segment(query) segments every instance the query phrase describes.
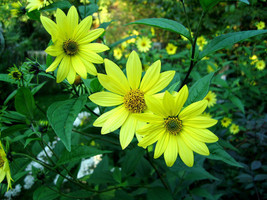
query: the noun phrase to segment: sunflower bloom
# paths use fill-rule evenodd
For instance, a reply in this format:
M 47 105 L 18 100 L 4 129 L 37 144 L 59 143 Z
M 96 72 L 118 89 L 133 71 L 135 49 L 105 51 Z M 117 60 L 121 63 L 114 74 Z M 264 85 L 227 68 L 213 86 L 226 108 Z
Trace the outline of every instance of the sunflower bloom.
M 221 125 L 226 128 L 231 124 L 232 120 L 232 119 L 225 117 L 221 120 Z
M 89 97 L 91 101 L 101 106 L 116 106 L 115 108 L 103 114 L 92 124 L 97 127 L 102 127 L 101 134 L 106 134 L 114 131 L 121 127 L 120 132 L 120 142 L 122 149 L 125 149 L 132 140 L 137 128 L 144 124 L 144 122 L 140 122 L 133 117 L 133 114 L 138 113 L 146 112 L 147 108 L 145 98 L 148 96 L 153 95 L 166 87 L 174 77 L 175 71 L 167 71 L 160 74 L 161 64 L 159 60 L 154 63 L 150 66 L 141 81 L 142 69 L 142 65 L 139 56 L 134 50 L 128 58 L 126 65 L 126 70 L 127 78 L 119 67 L 111 61 L 107 59 L 104 60 L 107 75 L 103 74 L 98 74 L 99 81 L 103 87 L 111 92 L 104 91 L 92 94 Z
M 170 43 L 168 43 L 167 47 L 166 45 L 166 50 L 169 55 L 172 55 L 176 53 L 177 48 L 178 47 Z
M 255 66 L 258 70 L 262 71 L 261 70 L 265 69 L 265 64 L 264 60 L 259 60 L 260 61 L 257 61 Z
M 140 52 L 145 52 L 149 51 L 149 50 L 151 47 L 151 40 L 147 37 L 141 37 L 137 39 L 136 43 L 137 47 Z
M 259 31 L 260 30 L 261 30 L 265 28 L 265 22 L 261 21 L 259 23 L 258 21 L 255 25 Z
M 233 123 L 230 127 L 230 129 L 229 127 L 230 133 L 235 134 L 237 134 L 239 131 L 239 126 Z
M 11 178 L 11 174 L 8 160 L 6 157 L 6 154 L 2 145 L 1 140 L 0 143 L 0 184 L 4 179 L 6 177 L 8 185 L 7 190 L 7 191 L 11 188 L 12 190 L 11 181 L 13 181 L 13 179 Z
M 76 73 L 84 79 L 88 78 L 87 77 L 87 73 L 93 75 L 97 75 L 97 71 L 93 63 L 103 63 L 103 58 L 97 54 L 109 49 L 107 46 L 99 43 L 90 43 L 99 37 L 105 30 L 101 28 L 89 31 L 92 24 L 92 16 L 89 16 L 84 19 L 78 24 L 79 17 L 76 9 L 73 5 L 68 12 L 67 17 L 61 9 L 57 9 L 56 14 L 56 23 L 46 17 L 42 16 L 41 21 L 44 27 L 51 36 L 53 44 L 46 49 L 45 52 L 52 56 L 57 57 L 54 61 L 46 70 L 46 72 L 50 72 L 55 70 L 59 66 L 57 73 L 57 83 L 62 82 L 66 77 L 70 84 L 73 84 L 76 76 Z
M 208 107 L 211 107 L 215 105 L 217 100 L 216 95 L 214 92 L 210 91 L 209 91 L 207 95 L 205 95 L 207 96 L 203 98 L 208 101 Z
M 26 7 L 27 10 L 28 8 L 28 12 L 30 12 L 34 10 L 38 9 L 38 10 L 47 5 L 49 3 L 45 0 L 27 0 L 28 4 L 29 3 Z
M 206 108 L 208 103 L 206 100 L 199 101 L 191 104 L 183 109 L 183 106 L 187 99 L 189 93 L 186 85 L 174 96 L 167 91 L 165 93 L 163 99 L 160 99 L 153 97 L 146 98 L 147 107 L 153 113 L 146 113 L 135 115 L 136 118 L 149 123 L 137 131 L 136 133 L 144 136 L 138 145 L 144 148 L 156 142 L 157 142 L 154 153 L 154 157 L 155 159 L 159 157 L 164 153 L 164 158 L 167 166 L 171 167 L 177 159 L 178 154 L 187 166 L 192 167 L 194 163 L 193 151 L 202 155 L 209 155 L 209 150 L 205 143 L 212 143 L 218 141 L 218 137 L 207 129 L 217 123 L 217 120 L 207 117 L 201 115 Z

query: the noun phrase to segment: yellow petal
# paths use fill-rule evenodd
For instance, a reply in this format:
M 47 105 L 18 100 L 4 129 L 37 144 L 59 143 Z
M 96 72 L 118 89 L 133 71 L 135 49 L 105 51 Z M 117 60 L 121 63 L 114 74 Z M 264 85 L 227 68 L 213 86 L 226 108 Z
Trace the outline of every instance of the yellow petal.
M 154 131 L 149 134 L 144 136 L 140 142 L 139 141 L 138 146 L 140 146 L 144 148 L 148 148 L 146 147 L 154 143 L 160 139 L 164 133 L 165 131 L 165 129 L 158 129 Z
M 177 135 L 177 138 L 179 150 L 179 155 L 184 163 L 189 167 L 192 167 L 194 163 L 194 158 L 193 151 L 187 146 L 183 140 L 180 135 Z
M 181 137 L 188 147 L 190 148 L 197 153 L 203 155 L 207 155 L 205 156 L 209 155 L 209 150 L 205 143 L 201 142 L 197 140 L 196 140 L 188 134 L 186 132 L 182 131 L 183 132 L 180 132 Z
M 161 127 L 162 129 L 162 125 L 158 124 L 145 124 L 143 127 L 136 130 L 137 134 L 144 135 L 142 136 L 147 135 L 148 135 L 156 130 L 160 129 Z
M 41 16 L 40 19 L 43 25 L 47 32 L 51 35 L 52 39 L 52 41 L 56 41 L 55 40 L 58 35 L 58 31 L 59 31 L 58 27 L 55 22 L 54 22 L 48 18 L 43 16 Z
M 94 126 L 98 127 L 102 127 L 107 120 L 115 113 L 121 108 L 119 107 L 117 107 L 103 114 L 99 117 L 97 118 L 93 124 Z
M 128 58 L 126 65 L 126 71 L 128 80 L 130 85 L 132 89 L 138 89 L 139 87 L 140 82 L 142 73 L 142 65 L 140 59 L 138 55 L 135 51 L 132 51 Z
M 89 50 L 82 50 L 82 46 L 80 50 L 79 48 L 79 53 L 77 53 L 85 59 L 93 63 L 99 64 L 103 63 L 103 58 L 94 52 Z
M 164 119 L 161 117 L 157 115 L 150 113 L 142 113 L 140 114 L 134 114 L 134 117 L 139 120 L 142 121 L 147 122 L 151 122 L 149 123 L 155 124 L 155 123 L 164 125 Z
M 89 50 L 90 51 L 97 53 L 99 53 L 109 50 L 109 47 L 103 44 L 99 43 L 89 43 L 91 44 L 82 45 L 80 48 L 80 50 L 85 51 Z
M 83 79 L 86 79 L 87 77 L 87 71 L 83 63 L 80 59 L 79 56 L 71 56 L 71 62 L 74 69 Z
M 68 36 L 66 29 L 67 25 L 68 27 L 67 22 L 67 17 L 64 12 L 60 9 L 57 9 L 56 14 L 56 19 L 57 25 L 59 29 L 60 35 L 60 37 L 63 37 L 61 38 L 65 40 L 69 39 Z
M 164 118 L 167 118 L 169 116 L 164 109 L 164 108 L 162 103 L 163 102 L 158 99 L 152 96 L 145 95 L 145 101 L 147 106 L 150 111 L 151 111 L 155 114 L 160 116 Z
M 57 72 L 57 78 L 56 82 L 59 83 L 63 81 L 67 76 L 69 72 L 71 63 L 70 60 L 70 56 L 64 56 L 64 57 L 61 62 L 59 68 Z
M 122 149 L 124 149 L 129 145 L 132 140 L 134 136 L 134 134 L 136 130 L 137 120 L 130 115 L 129 115 L 126 121 L 125 122 L 122 126 L 120 132 L 119 139 L 120 137 L 120 142 Z
M 89 99 L 96 104 L 102 106 L 107 106 L 107 107 L 111 106 L 115 106 L 123 103 L 123 97 L 119 95 L 109 92 L 98 92 L 89 96 Z
M 184 131 L 188 134 L 193 137 L 197 140 L 201 142 L 209 143 L 213 143 L 218 141 L 218 137 L 213 133 L 207 129 L 199 129 L 193 128 L 186 126 L 183 127 L 183 131 Z
M 210 117 L 198 116 L 196 117 L 195 117 L 183 120 L 182 122 L 183 126 L 188 126 L 194 128 L 208 128 L 216 124 L 217 122 L 217 120 L 209 118 Z
M 126 120 L 129 114 L 129 112 L 125 109 L 123 105 L 118 107 L 120 108 L 110 116 L 104 124 L 101 131 L 101 134 L 106 134 L 114 131 L 121 127 Z
M 69 72 L 67 76 L 67 79 L 70 84 L 73 84 L 75 80 L 76 76 L 76 73 L 73 67 L 72 68 L 72 63 L 70 66 Z
M 58 48 L 58 46 L 54 45 L 50 45 L 52 46 L 47 47 L 45 51 L 46 53 L 54 57 L 59 56 L 59 55 L 64 53 L 63 48 Z
M 151 95 L 159 92 L 165 88 L 172 80 L 175 74 L 175 71 L 167 71 L 162 73 L 161 73 L 159 78 L 155 85 L 149 90 L 148 90 L 146 94 Z
M 208 105 L 208 101 L 206 100 L 201 100 L 203 101 L 199 101 L 191 104 L 185 108 L 180 112 L 179 117 L 182 121 L 183 120 L 190 118 L 195 117 L 203 113 L 207 106 Z
M 101 85 L 108 90 L 117 94 L 123 95 L 123 96 L 129 91 L 126 91 L 124 87 L 122 88 L 121 86 L 118 82 L 106 75 L 102 74 L 99 73 L 98 75 L 98 79 Z
M 175 135 L 170 134 L 170 136 L 168 144 L 166 149 L 164 153 L 164 158 L 167 166 L 170 167 L 174 164 L 177 158 L 178 154 L 178 146 L 177 139 Z
M 159 59 L 158 61 L 154 62 L 148 69 L 145 74 L 142 80 L 140 85 L 140 89 L 145 93 L 151 88 L 153 87 L 158 80 L 160 75 L 161 65 L 161 63 Z
M 55 60 L 53 62 L 46 70 L 46 72 L 50 72 L 55 70 L 63 58 L 64 56 L 64 54 L 60 54 L 62 55 L 57 56 Z
M 84 65 L 86 69 L 87 73 L 92 74 L 90 75 L 96 76 L 97 75 L 97 71 L 94 65 L 89 61 L 85 59 L 83 58 L 85 57 L 80 57 L 80 58 Z
M 79 44 L 84 44 L 89 43 L 95 40 L 103 34 L 104 30 L 103 28 L 97 28 L 99 29 L 95 29 L 91 31 L 90 30 L 86 37 L 83 38 L 79 40 Z
M 167 91 L 166 90 L 163 98 L 163 104 L 165 112 L 170 116 L 175 116 L 176 113 L 173 111 L 175 111 L 174 107 L 175 105 L 175 101 L 173 96 Z
M 67 23 L 69 27 L 68 28 L 68 32 L 73 33 L 75 29 L 78 25 L 78 22 L 79 18 L 78 13 L 75 7 L 76 6 L 71 6 L 71 7 L 68 12 L 67 17 Z
M 167 146 L 169 143 L 170 134 L 166 131 L 165 131 L 162 136 L 158 141 L 156 145 L 156 147 L 154 153 L 154 157 L 155 159 L 159 157 L 163 154 L 167 147 Z
M 121 88 L 124 88 L 124 91 L 130 91 L 130 86 L 126 77 L 120 68 L 113 62 L 107 59 L 104 60 L 105 68 L 106 72 L 109 77 L 112 77 L 112 79 L 117 80 L 119 83 Z
M 177 116 L 181 110 L 187 99 L 189 94 L 188 89 L 186 85 L 184 85 L 180 90 L 176 96 L 175 99 L 174 115 Z
M 90 28 L 92 24 L 92 16 L 89 16 L 87 17 L 81 21 L 79 25 L 75 28 L 73 36 L 77 42 L 81 39 L 88 35 Z

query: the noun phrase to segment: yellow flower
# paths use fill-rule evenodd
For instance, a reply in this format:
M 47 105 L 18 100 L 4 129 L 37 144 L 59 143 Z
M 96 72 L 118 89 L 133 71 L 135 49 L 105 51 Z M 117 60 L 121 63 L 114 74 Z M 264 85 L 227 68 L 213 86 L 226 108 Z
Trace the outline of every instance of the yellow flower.
M 137 121 L 133 116 L 134 113 L 139 113 L 146 112 L 147 108 L 145 98 L 146 96 L 153 95 L 166 87 L 174 77 L 175 71 L 169 71 L 160 73 L 161 68 L 161 64 L 159 60 L 154 63 L 149 67 L 141 81 L 142 69 L 142 65 L 139 56 L 134 50 L 128 58 L 126 65 L 126 70 L 127 78 L 119 67 L 111 61 L 107 59 L 104 60 L 107 75 L 98 73 L 98 77 L 99 81 L 103 87 L 110 91 L 109 93 L 105 91 L 92 94 L 89 97 L 91 101 L 101 106 L 106 106 L 110 107 L 115 106 L 117 107 L 103 114 L 92 124 L 97 127 L 102 127 L 101 134 L 106 134 L 114 131 L 121 127 L 120 132 L 120 142 L 122 149 L 125 149 L 132 140 L 137 128 L 138 128 L 145 123 Z
M 13 9 L 10 10 L 12 18 L 13 17 L 17 17 L 22 15 L 26 13 L 26 10 L 24 6 L 18 1 L 19 2 L 15 2 L 11 4 L 11 5 Z
M 221 120 L 221 124 L 222 126 L 227 128 L 231 123 L 232 121 L 232 119 L 225 117 Z
M 149 50 L 151 47 L 151 40 L 147 37 L 141 37 L 137 39 L 136 43 L 137 47 L 140 52 L 145 52 L 149 51 Z
M 8 74 L 12 79 L 19 80 L 22 78 L 22 72 L 20 71 L 19 70 L 17 67 L 11 67 L 8 71 L 11 73 Z
M 233 123 L 230 127 L 229 129 L 232 134 L 237 134 L 239 131 L 239 126 Z
M 215 103 L 216 105 L 217 97 L 216 99 L 216 94 L 213 92 L 211 91 L 210 90 L 204 99 L 206 99 L 208 102 L 208 107 L 210 107 L 214 106 Z
M 248 58 L 251 60 L 252 60 L 251 65 L 252 65 L 258 61 L 258 57 L 255 55 L 252 56 Z
M 209 155 L 209 150 L 205 143 L 212 143 L 218 141 L 218 137 L 207 129 L 217 123 L 218 121 L 209 117 L 201 116 L 202 112 L 207 108 L 207 101 L 205 100 L 195 102 L 183 109 L 183 106 L 187 99 L 189 93 L 186 84 L 176 95 L 172 95 L 167 91 L 166 91 L 162 100 L 154 97 L 147 97 L 146 100 L 148 109 L 154 113 L 146 113 L 135 115 L 137 119 L 149 122 L 145 126 L 138 130 L 137 133 L 144 136 L 138 145 L 144 148 L 156 142 L 157 142 L 155 149 L 154 156 L 155 159 L 159 157 L 164 153 L 164 158 L 167 166 L 171 167 L 177 159 L 178 154 L 187 166 L 192 167 L 194 163 L 193 151 L 202 155 Z
M 57 23 L 54 22 L 47 17 L 41 16 L 41 21 L 43 25 L 52 38 L 53 44 L 44 51 L 50 55 L 56 57 L 54 61 L 46 70 L 46 72 L 54 71 L 57 67 L 59 65 L 57 72 L 57 83 L 62 82 L 66 77 L 70 84 L 73 84 L 77 72 L 83 79 L 87 79 L 87 73 L 94 75 L 97 75 L 97 71 L 93 63 L 103 63 L 103 58 L 96 53 L 99 53 L 110 49 L 105 45 L 98 43 L 90 43 L 99 37 L 105 30 L 101 28 L 90 31 L 89 30 L 92 24 L 92 16 L 89 16 L 84 19 L 78 24 L 79 17 L 76 9 L 73 5 L 66 16 L 62 10 L 57 9 L 56 14 L 56 19 Z
M 256 66 L 255 66 L 258 70 L 262 70 L 265 69 L 265 64 L 264 60 L 260 60 L 256 62 Z
M 212 118 L 211 114 L 206 112 L 203 112 L 202 115 L 203 116 L 207 117 Z
M 150 28 L 152 36 L 155 36 L 155 30 L 152 26 L 151 29 Z
M 8 160 L 6 156 L 6 154 L 2 145 L 1 140 L 0 143 L 0 184 L 4 179 L 6 177 L 8 185 L 7 190 L 8 191 L 10 187 L 12 190 L 11 181 L 13 181 L 12 177 L 11 179 L 11 174 Z
M 115 48 L 113 51 L 113 56 L 114 56 L 116 60 L 120 60 L 122 56 L 122 52 L 120 48 Z
M 34 10 L 38 9 L 38 10 L 47 5 L 48 5 L 48 2 L 45 0 L 27 0 L 28 4 L 29 3 L 26 7 L 26 9 L 30 9 L 27 11 L 30 12 Z
M 205 40 L 204 36 L 201 36 L 197 38 L 197 45 L 199 46 L 199 50 L 201 50 L 202 51 L 204 46 L 208 43 L 206 39 Z
M 169 55 L 172 55 L 176 53 L 177 48 L 178 47 L 170 43 L 168 43 L 167 47 L 166 45 L 166 50 Z
M 214 65 L 208 65 L 207 68 L 207 72 L 210 73 L 215 71 L 215 69 L 216 71 L 218 67 L 215 63 Z
M 265 28 L 265 22 L 261 21 L 259 23 L 258 21 L 255 25 L 259 31 L 260 30 L 261 30 Z

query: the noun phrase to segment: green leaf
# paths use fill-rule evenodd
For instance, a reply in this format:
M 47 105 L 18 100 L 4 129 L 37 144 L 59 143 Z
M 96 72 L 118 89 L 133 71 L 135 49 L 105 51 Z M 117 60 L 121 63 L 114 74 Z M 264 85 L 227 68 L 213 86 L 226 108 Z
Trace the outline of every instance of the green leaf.
M 232 103 L 236 106 L 244 113 L 245 113 L 244 106 L 244 105 L 241 100 L 237 97 L 232 95 L 233 96 L 228 97 L 231 99 L 229 100 L 233 102 Z
M 33 141 L 40 140 L 42 139 L 40 138 L 29 138 L 27 139 L 26 140 L 26 141 L 24 145 L 24 147 L 25 149 L 27 145 Z
M 4 102 L 4 106 L 5 105 L 17 94 L 17 90 L 14 90 L 6 99 Z
M 40 187 L 34 191 L 33 196 L 33 200 L 45 200 L 49 199 L 50 200 L 57 199 L 60 195 L 56 192 L 48 188 L 48 187 L 43 186 L 41 187 Z M 54 188 L 56 189 L 55 186 Z
M 186 172 L 185 179 L 188 180 L 192 180 L 192 181 L 208 179 L 219 181 L 220 180 L 208 172 L 202 167 L 200 167 L 196 166 L 198 167 L 194 167 L 192 168 L 186 169 L 187 173 Z
M 189 95 L 187 100 L 185 104 L 186 105 L 188 105 L 197 101 L 199 101 L 203 99 L 207 94 L 208 93 L 211 80 L 214 74 L 214 72 L 213 72 L 209 74 L 200 79 L 191 87 L 189 91 Z
M 93 78 L 91 79 L 82 79 L 85 85 L 90 91 L 91 92 L 93 93 L 101 91 L 103 88 L 101 84 L 100 83 L 97 78 Z
M 171 193 L 169 192 L 165 189 L 161 187 L 155 187 L 150 189 L 149 188 L 147 195 L 147 200 L 173 200 Z
M 219 3 L 221 0 L 200 0 L 200 3 L 204 11 L 205 10 L 206 11 L 210 9 Z
M 83 5 L 78 7 L 79 12 L 82 17 L 84 18 L 88 16 L 93 14 L 94 13 L 98 11 L 98 5 L 93 3 L 89 3 L 91 4 L 85 6 Z
M 58 1 L 53 3 L 49 5 L 44 7 L 45 8 L 39 9 L 42 11 L 52 11 L 58 9 L 56 8 L 63 9 L 67 9 L 71 7 L 72 6 L 69 2 L 68 0 L 61 0 L 63 1 Z
M 2 81 L 10 83 L 15 83 L 17 82 L 13 79 L 7 74 L 0 74 L 0 81 Z
M 220 198 L 223 194 L 216 194 L 216 196 L 213 196 L 210 191 L 204 188 L 195 188 L 193 189 L 189 192 L 193 195 L 200 196 L 198 197 L 203 197 L 210 200 L 216 200 Z
M 111 44 L 111 45 L 108 46 L 111 48 L 112 48 L 124 42 L 133 38 L 136 38 L 138 36 L 134 35 L 133 36 L 129 36 L 116 42 Z
M 267 30 L 249 30 L 251 31 L 246 31 L 231 33 L 226 34 L 216 37 L 212 40 L 205 46 L 203 51 L 200 53 L 198 58 L 199 60 L 208 55 L 214 52 L 232 45 L 236 43 L 249 38 L 255 36 L 262 34 L 267 33 Z
M 38 85 L 31 90 L 31 91 L 33 95 L 37 93 L 46 83 L 46 81 L 44 81 L 44 82 Z
M 2 131 L 1 135 L 2 137 L 9 136 L 16 132 L 28 129 L 29 127 L 25 124 L 16 124 L 14 125 L 13 125 L 3 130 Z
M 133 22 L 132 22 L 127 25 L 134 24 L 139 24 L 148 25 L 163 29 L 177 33 L 184 36 L 185 37 L 191 41 L 192 41 L 192 39 L 188 30 L 181 24 L 175 21 L 163 18 L 146 18 L 148 19 L 143 19 Z
M 78 145 L 80 146 L 72 146 L 72 150 L 71 152 L 65 151 L 61 156 L 57 164 L 60 165 L 65 164 L 70 162 L 74 162 L 79 160 L 83 158 L 88 158 L 97 155 L 106 153 L 110 153 L 112 151 L 104 151 L 97 149 L 98 148 L 82 145 L 84 146 Z
M 24 115 L 25 115 L 31 119 L 33 119 L 33 112 L 35 108 L 35 102 L 32 94 L 29 88 L 24 87 L 20 87 L 22 88 L 19 88 L 15 97 L 15 105 L 16 111 Z
M 244 167 L 241 165 L 232 157 L 217 143 L 213 143 L 215 144 L 208 144 L 208 147 L 210 151 L 210 155 L 207 158 L 215 160 L 219 160 L 224 162 L 228 164 L 237 167 L 242 167 L 240 168 Z
M 260 181 L 267 180 L 267 174 L 258 174 L 254 177 L 254 181 Z
M 40 11 L 36 10 L 34 10 L 30 12 L 27 12 L 28 17 L 31 19 L 38 21 L 40 21 Z
M 87 95 L 83 95 L 76 99 L 72 99 L 53 103 L 48 109 L 47 112 L 47 116 L 50 123 L 57 136 L 59 137 L 69 152 L 71 149 L 71 136 L 73 125 L 73 123 L 77 116 L 80 111 L 81 111 L 87 100 Z

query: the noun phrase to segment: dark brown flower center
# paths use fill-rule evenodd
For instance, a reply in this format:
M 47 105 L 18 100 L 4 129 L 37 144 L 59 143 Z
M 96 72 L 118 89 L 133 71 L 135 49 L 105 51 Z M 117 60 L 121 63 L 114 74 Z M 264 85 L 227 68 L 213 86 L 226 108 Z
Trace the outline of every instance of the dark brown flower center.
M 64 51 L 67 55 L 75 55 L 77 53 L 78 49 L 78 44 L 76 42 L 69 39 L 70 40 L 68 40 L 63 43 L 63 47 Z
M 144 93 L 138 89 L 134 89 L 136 90 L 130 90 L 124 97 L 124 105 L 126 109 L 133 113 L 140 113 L 146 109 L 146 106 L 144 97 Z
M 164 125 L 167 131 L 174 135 L 177 135 L 182 129 L 182 122 L 183 121 L 179 120 L 178 116 L 170 116 L 167 118 L 165 118 L 165 125 Z

